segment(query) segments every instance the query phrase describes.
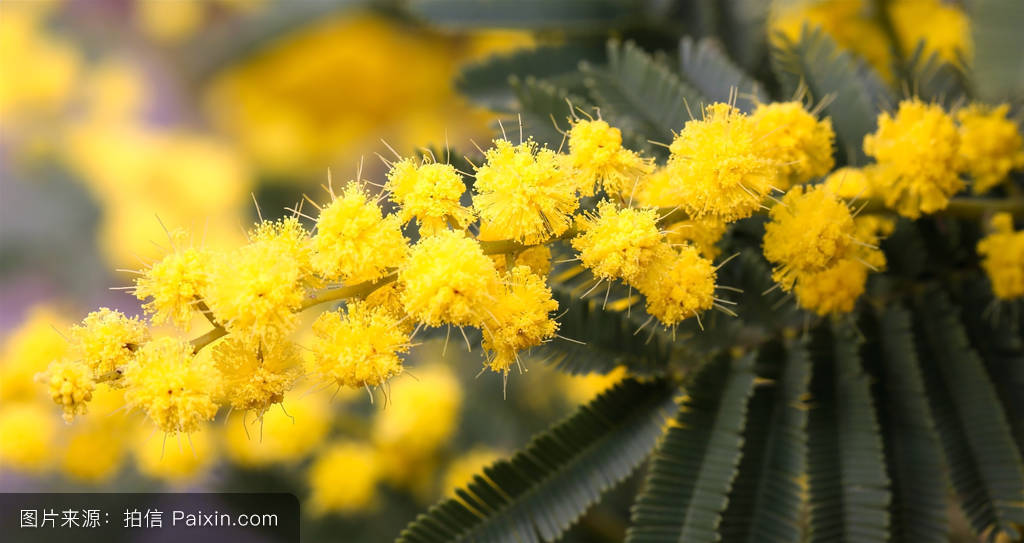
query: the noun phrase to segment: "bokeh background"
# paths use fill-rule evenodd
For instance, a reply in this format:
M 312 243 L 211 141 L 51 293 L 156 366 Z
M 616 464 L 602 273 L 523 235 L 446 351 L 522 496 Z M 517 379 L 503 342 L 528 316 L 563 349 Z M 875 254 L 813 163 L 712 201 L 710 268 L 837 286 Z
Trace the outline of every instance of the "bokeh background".
M 392 383 L 389 405 L 371 404 L 366 392 L 323 392 L 301 385 L 283 405 L 268 412 L 262 422 L 222 413 L 209 427 L 186 438 L 164 439 L 111 392 L 96 397 L 88 414 L 68 426 L 33 376 L 66 349 L 65 329 L 98 306 L 141 315 L 138 301 L 117 287 L 131 285 L 131 273 L 162 254 L 164 226 L 189 228 L 212 247 L 239 244 L 260 211 L 265 218 L 280 216 L 305 193 L 322 200 L 328 169 L 337 180 L 353 179 L 361 165 L 363 178 L 382 182 L 385 170 L 376 154 L 411 153 L 422 147 L 466 149 L 489 140 L 495 115 L 460 98 L 452 83 L 461 65 L 489 55 L 533 46 L 539 41 L 528 33 L 499 30 L 443 32 L 418 23 L 390 4 L 263 0 L 0 0 L 0 375 L 0 491 L 288 491 L 302 500 L 304 541 L 335 539 L 340 532 L 353 541 L 392 540 L 407 522 L 495 458 L 524 445 L 528 438 L 619 377 L 571 378 L 538 363 L 512 381 L 503 400 L 501 379 L 491 374 L 478 377 L 481 353 L 467 353 L 462 339 L 419 346 L 406 373 Z M 610 515 L 598 515 L 583 532 L 619 537 L 624 525 L 603 526 Z
M 498 114 L 464 101 L 454 83 L 462 66 L 485 57 L 563 40 L 556 28 L 538 34 L 498 29 L 457 31 L 432 28 L 407 14 L 402 3 L 307 0 L 0 0 L 0 447 L 0 491 L 288 491 L 301 498 L 304 540 L 390 541 L 416 515 L 495 458 L 522 447 L 530 437 L 621 377 L 620 372 L 594 377 L 570 377 L 536 361 L 511 379 L 505 397 L 500 376 L 479 373 L 480 353 L 467 353 L 461 340 L 427 342 L 413 351 L 407 372 L 392 383 L 389 405 L 371 404 L 365 392 L 324 392 L 302 386 L 261 422 L 223 413 L 202 432 L 169 440 L 128 412 L 114 392 L 97 396 L 88 414 L 68 426 L 33 376 L 67 348 L 61 333 L 95 307 L 109 307 L 140 315 L 139 303 L 121 288 L 131 284 L 132 273 L 161 254 L 166 228 L 190 228 L 210 247 L 237 245 L 260 211 L 265 218 L 281 216 L 306 193 L 321 200 L 328 170 L 340 181 L 356 177 L 382 182 L 385 170 L 376 155 L 411 154 L 422 148 L 468 150 L 491 139 Z M 863 15 L 865 1 L 802 2 L 773 14 L 773 28 L 794 35 L 805 21 L 823 27 L 837 42 L 883 70 L 890 64 L 877 26 Z M 928 31 L 926 45 L 943 55 L 969 49 L 967 20 L 953 3 L 900 1 L 895 34 L 915 45 Z M 625 531 L 635 480 L 630 480 L 584 517 L 567 540 L 619 541 Z

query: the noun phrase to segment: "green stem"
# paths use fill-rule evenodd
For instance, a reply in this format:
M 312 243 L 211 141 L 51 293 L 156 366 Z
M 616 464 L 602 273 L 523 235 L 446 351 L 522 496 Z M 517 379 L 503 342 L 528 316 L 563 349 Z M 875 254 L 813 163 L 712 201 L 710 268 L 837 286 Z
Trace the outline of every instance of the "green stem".
M 980 198 L 959 197 L 951 199 L 946 208 L 931 215 L 970 219 L 978 219 L 992 213 L 1006 212 L 1018 217 L 1024 217 L 1024 197 L 998 198 Z M 881 199 L 872 198 L 864 200 L 858 200 L 853 203 L 854 208 L 865 214 L 894 213 L 892 209 L 886 206 Z M 660 219 L 659 224 L 668 224 L 689 219 L 685 211 L 677 208 L 658 208 Z
M 191 342 L 193 346 L 193 353 L 195 354 L 208 345 L 228 334 L 228 331 L 224 328 L 220 326 L 217 326 L 201 336 L 194 338 Z
M 203 315 L 213 326 L 218 327 L 219 325 L 216 321 L 213 315 L 212 311 L 202 298 L 197 295 L 195 298 L 196 302 L 196 306 Z
M 314 292 L 300 307 L 299 312 L 320 304 L 333 301 L 337 301 L 353 297 L 359 297 L 366 296 L 382 286 L 397 280 L 397 272 L 393 272 L 383 277 L 378 279 L 340 288 L 334 288 L 322 289 Z
M 574 237 L 581 232 L 575 227 L 570 227 L 563 233 L 536 244 L 526 244 L 512 240 L 478 241 L 485 255 L 504 254 L 520 252 L 527 249 Z
M 978 219 L 993 213 L 1004 212 L 1020 217 L 1024 216 L 1024 198 L 952 198 L 946 208 L 932 215 L 945 216 L 966 219 Z M 864 213 L 879 213 L 893 210 L 886 207 L 883 202 L 877 199 L 869 199 L 862 204 L 854 205 Z

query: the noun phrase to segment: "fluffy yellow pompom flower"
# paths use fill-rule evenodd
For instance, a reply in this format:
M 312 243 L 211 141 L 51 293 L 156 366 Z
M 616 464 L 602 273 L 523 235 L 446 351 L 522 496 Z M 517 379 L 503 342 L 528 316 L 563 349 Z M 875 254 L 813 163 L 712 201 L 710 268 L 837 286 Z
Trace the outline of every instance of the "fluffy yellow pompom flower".
M 800 307 L 813 311 L 821 316 L 846 313 L 852 311 L 859 296 L 865 291 L 868 269 L 863 263 L 852 259 L 843 259 L 831 267 L 819 272 L 802 274 L 793 290 Z
M 370 199 L 365 190 L 358 183 L 350 182 L 342 194 L 321 210 L 316 225 L 317 232 L 313 239 L 314 253 L 312 259 L 314 269 L 325 279 L 342 281 L 350 284 L 378 279 L 386 274 L 388 269 L 397 266 L 405 257 L 408 251 L 407 241 L 401 233 L 401 220 L 395 215 L 384 216 L 377 202 Z
M 518 253 L 514 259 L 513 266 L 525 266 L 529 268 L 531 272 L 541 277 L 547 277 L 551 270 L 551 248 L 545 245 L 541 245 L 528 248 Z M 503 255 L 491 255 L 495 259 L 496 267 L 499 272 L 505 272 L 507 264 L 506 260 Z
M 951 117 L 937 104 L 926 104 L 917 99 L 901 101 L 895 117 L 883 112 L 879 117 L 877 131 L 864 137 L 864 151 L 878 162 L 875 189 L 884 199 L 886 205 L 904 216 L 915 219 L 923 213 L 932 213 L 948 206 L 949 198 L 965 186 L 958 174 L 960 163 L 958 157 L 960 141 L 957 129 Z
M 214 348 L 212 355 L 213 360 L 222 377 L 223 390 L 227 400 L 234 410 L 254 411 L 259 417 L 274 404 L 282 402 L 286 391 L 290 390 L 301 373 L 301 357 L 297 346 L 287 341 L 254 348 L 234 338 L 228 337 Z
M 422 239 L 414 246 L 408 259 L 399 270 L 398 279 L 402 291 L 401 296 L 405 311 L 418 321 L 431 326 L 439 326 L 445 323 L 459 326 L 480 324 L 483 314 L 483 306 L 492 302 L 491 293 L 495 291 L 498 278 L 493 261 L 484 254 L 478 242 L 460 232 L 443 231 L 435 235 Z
M 862 168 L 848 167 L 840 168 L 831 173 L 823 182 L 825 189 L 837 197 L 847 199 L 866 199 L 872 197 L 873 193 L 872 189 L 875 166 L 867 166 Z
M 683 245 L 678 250 L 664 244 L 657 251 L 658 255 L 649 265 L 637 284 L 638 290 L 646 296 L 646 311 L 666 326 L 673 326 L 686 319 L 698 315 L 714 306 L 714 295 L 716 276 L 716 270 L 711 261 L 701 256 L 696 248 L 690 245 Z
M 337 442 L 326 448 L 317 458 L 311 466 L 308 473 L 308 481 L 311 491 L 309 502 L 313 515 L 321 515 L 331 512 L 351 513 L 366 510 L 374 505 L 376 484 L 380 476 L 380 469 L 374 449 L 366 444 L 351 442 Z
M 250 241 L 272 246 L 278 251 L 282 258 L 288 259 L 296 263 L 301 271 L 303 278 L 313 273 L 311 263 L 312 253 L 311 240 L 309 234 L 295 215 L 274 221 L 261 221 L 249 235 Z
M 312 327 L 315 337 L 312 347 L 312 366 L 315 372 L 327 380 L 338 385 L 357 388 L 379 386 L 402 371 L 402 358 L 398 355 L 408 351 L 410 339 L 408 333 L 401 328 L 394 316 L 383 307 L 370 307 L 365 302 L 355 301 L 348 304 L 344 315 L 339 312 L 325 312 L 318 317 Z
M 666 167 L 656 169 L 649 174 L 642 178 L 633 197 L 635 202 L 648 207 L 674 207 L 683 205 L 682 191 L 677 179 L 673 176 L 673 172 Z
M 751 116 L 762 148 L 762 154 L 778 164 L 778 177 L 774 184 L 775 188 L 786 190 L 792 185 L 803 183 L 827 174 L 834 166 L 833 151 L 835 136 L 829 117 L 819 120 L 804 108 L 800 101 L 760 104 Z
M 705 258 L 713 260 L 718 257 L 721 251 L 717 245 L 728 228 L 728 224 L 713 216 L 706 216 L 702 218 L 676 222 L 666 227 L 665 232 L 666 241 L 673 244 L 691 243 Z
M 773 279 L 789 290 L 800 274 L 820 272 L 835 265 L 840 259 L 848 257 L 854 245 L 855 226 L 852 214 L 844 201 L 839 200 L 826 189 L 819 186 L 806 188 L 798 185 L 790 190 L 770 212 L 771 221 L 766 224 L 763 249 L 765 257 L 774 264 Z
M 87 413 L 87 403 L 91 400 L 96 385 L 91 369 L 81 361 L 59 360 L 51 363 L 46 372 L 40 375 L 41 380 L 47 384 L 49 394 L 55 403 L 62 406 L 64 420 L 70 424 L 75 415 Z
M 276 242 L 256 241 L 216 258 L 212 266 L 205 300 L 219 323 L 232 334 L 253 346 L 274 343 L 292 331 L 297 323 L 295 311 L 299 309 L 304 299 L 303 276 L 300 262 L 287 258 Z
M 205 250 L 188 246 L 187 234 L 182 230 L 177 230 L 171 233 L 171 251 L 160 260 L 149 267 L 135 280 L 134 297 L 147 302 L 142 306 L 155 324 L 160 324 L 168 321 L 181 328 L 186 329 L 190 323 L 197 300 L 206 288 L 211 253 Z
M 415 322 L 406 314 L 402 301 L 402 287 L 396 282 L 390 282 L 376 289 L 365 297 L 364 300 L 368 308 L 380 308 L 386 312 L 394 318 L 399 328 L 406 333 L 411 333 L 415 327 Z
M 57 449 L 54 442 L 57 435 L 57 424 L 52 412 L 43 405 L 38 403 L 17 402 L 0 406 L 0 472 L 9 470 L 32 473 L 40 473 L 48 468 Z
M 998 213 L 991 219 L 991 233 L 980 241 L 977 246 L 977 252 L 982 258 L 982 266 L 990 280 L 995 296 L 1002 300 L 1012 300 L 1024 296 L 1024 232 L 1014 230 L 1012 216 L 1005 213 Z
M 148 343 L 138 350 L 136 361 L 128 367 L 124 378 L 126 383 L 125 400 L 128 407 L 141 409 L 165 433 L 190 433 L 199 429 L 203 421 L 213 419 L 218 409 L 216 401 L 221 392 L 221 376 L 212 361 L 203 357 L 194 357 L 190 343 L 169 337 L 163 337 Z
M 415 219 L 419 222 L 419 231 L 422 236 L 427 236 L 449 227 L 450 224 L 464 230 L 474 219 L 473 211 L 461 205 L 460 200 L 466 188 L 461 176 L 451 164 L 429 163 L 418 165 L 411 159 L 404 159 L 393 164 L 387 176 L 388 180 L 386 188 L 391 191 L 391 199 L 401 207 L 399 214 L 402 222 L 408 222 Z
M 567 162 L 576 177 L 581 196 L 592 196 L 598 184 L 611 196 L 629 195 L 639 179 L 653 170 L 653 162 L 642 157 L 637 153 L 622 146 L 622 135 L 620 129 L 610 126 L 605 120 L 579 120 L 574 122 L 568 133 L 569 154 Z
M 101 308 L 86 316 L 81 325 L 73 326 L 70 332 L 73 352 L 98 376 L 126 366 L 133 358 L 135 351 L 149 339 L 148 328 L 137 318 L 129 318 L 120 312 L 105 308 Z
M 728 104 L 717 103 L 707 106 L 703 120 L 689 120 L 670 146 L 671 155 L 667 166 L 674 185 L 678 187 L 679 203 L 691 218 L 712 215 L 729 222 L 750 216 L 759 208 L 778 176 L 778 163 L 763 154 L 764 144 L 755 124 L 751 118 Z
M 507 374 L 512 364 L 518 360 L 518 352 L 531 347 L 539 345 L 553 337 L 558 327 L 557 323 L 550 318 L 550 313 L 558 308 L 557 302 L 552 299 L 551 292 L 543 278 L 534 274 L 528 266 L 515 266 L 505 278 L 506 288 L 488 308 L 488 318 L 484 320 L 483 333 L 483 347 L 492 352 L 488 365 L 492 371 Z
M 536 245 L 522 250 L 516 253 L 513 266 L 524 265 L 530 267 L 533 272 L 539 276 L 546 277 L 551 269 L 551 251 L 549 245 Z M 496 270 L 500 273 L 507 273 L 508 259 L 506 254 L 499 253 L 490 255 L 495 264 Z M 476 238 L 480 241 L 494 241 L 501 240 L 500 236 L 494 235 L 486 226 L 482 226 Z
M 572 240 L 571 244 L 578 252 L 581 263 L 593 272 L 596 277 L 607 280 L 620 278 L 629 284 L 635 281 L 655 255 L 655 251 L 663 242 L 663 237 L 657 225 L 657 212 L 652 209 L 620 208 L 609 201 L 603 201 L 597 205 L 597 214 L 585 222 L 585 231 Z
M 973 104 L 957 112 L 956 117 L 960 125 L 960 144 L 959 153 L 968 173 L 973 179 L 972 189 L 975 194 L 982 194 L 1002 182 L 1012 170 L 1024 169 L 1024 146 L 1018 125 L 1007 117 L 1009 106 L 1004 104 L 993 108 L 982 104 Z
M 552 150 L 538 147 L 534 141 L 530 140 L 515 146 L 505 139 L 494 140 L 494 146 L 485 153 L 485 163 L 476 170 L 473 204 L 483 223 L 494 235 L 528 244 L 536 244 L 564 233 L 571 224 L 571 215 L 578 207 L 576 181 L 559 167 L 560 157 Z
M 896 223 L 895 219 L 891 217 L 875 215 L 863 215 L 854 218 L 856 244 L 854 248 L 852 257 L 858 259 L 873 271 L 881 271 L 886 267 L 887 261 L 884 253 L 878 246 L 882 239 L 888 236 L 894 231 Z

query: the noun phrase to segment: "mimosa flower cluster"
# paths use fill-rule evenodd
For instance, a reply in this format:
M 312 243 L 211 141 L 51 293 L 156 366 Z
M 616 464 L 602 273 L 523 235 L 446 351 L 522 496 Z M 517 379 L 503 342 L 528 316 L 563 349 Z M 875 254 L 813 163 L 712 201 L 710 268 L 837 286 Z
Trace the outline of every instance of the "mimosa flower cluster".
M 1020 135 L 1003 107 L 972 105 L 953 113 L 911 98 L 878 118 L 878 130 L 864 139 L 864 150 L 876 162 L 861 169 L 835 167 L 833 125 L 798 101 L 758 105 L 749 115 L 726 103 L 710 104 L 675 135 L 664 163 L 622 146 L 622 132 L 599 118 L 571 119 L 564 153 L 527 140 L 496 139 L 475 168 L 473 188 L 467 196 L 466 172 L 428 158 L 398 157 L 379 192 L 359 178 L 338 187 L 328 183 L 328 196 L 309 217 L 297 211 L 285 219 L 257 222 L 248 233 L 248 243 L 226 252 L 209 251 L 183 231 L 170 232 L 168 253 L 138 273 L 133 290 L 150 322 L 102 308 L 71 329 L 72 354 L 54 362 L 42 377 L 68 419 L 84 412 L 97 386 L 123 388 L 125 401 L 168 433 L 192 433 L 224 407 L 262 415 L 304 379 L 320 388 L 384 388 L 405 370 L 404 359 L 423 328 L 476 328 L 481 333 L 485 367 L 504 376 L 522 364 L 521 353 L 558 338 L 557 304 L 548 275 L 555 256 L 589 274 L 591 289 L 617 281 L 644 296 L 646 313 L 669 329 L 715 308 L 732 315 L 717 295 L 719 268 L 727 263 L 717 244 L 733 223 L 767 212 L 762 254 L 772 266 L 774 281 L 803 308 L 822 316 L 849 313 L 865 289 L 869 272 L 886 266 L 878 243 L 894 229 L 892 215 L 859 214 L 852 200 L 867 197 L 908 218 L 941 211 L 971 178 L 976 192 L 992 189 L 1024 164 Z M 1024 295 L 1019 242 L 1008 217 L 998 217 L 995 235 L 978 246 L 999 297 Z M 169 323 L 185 333 L 199 314 L 213 327 L 191 341 L 155 333 L 150 325 Z M 301 311 L 320 308 L 307 346 L 293 342 Z M 339 447 L 338 456 L 359 457 L 352 447 Z M 341 301 L 343 307 L 325 310 L 322 305 Z M 387 199 L 396 211 L 385 212 Z

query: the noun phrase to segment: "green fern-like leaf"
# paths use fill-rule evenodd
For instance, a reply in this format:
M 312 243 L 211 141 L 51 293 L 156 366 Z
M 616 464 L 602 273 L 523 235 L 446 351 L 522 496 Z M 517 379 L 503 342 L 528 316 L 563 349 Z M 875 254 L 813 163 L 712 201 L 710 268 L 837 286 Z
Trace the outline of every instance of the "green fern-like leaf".
M 890 501 L 881 434 L 873 408 L 868 376 L 863 371 L 860 364 L 859 343 L 854 332 L 847 327 L 837 325 L 830 331 L 825 325 L 815 331 L 810 349 L 814 360 L 811 387 L 812 394 L 808 425 L 808 476 L 810 507 L 810 543 L 888 541 L 889 509 Z
M 934 290 L 919 297 L 916 304 L 915 323 L 928 397 L 951 472 L 952 481 L 964 510 L 973 528 L 979 533 L 1001 531 L 1015 539 L 1021 537 L 1012 523 L 1024 524 L 1024 477 L 1021 455 L 1012 438 L 1010 429 L 992 383 L 978 355 L 971 347 L 955 307 L 944 292 Z
M 715 3 L 719 9 L 718 32 L 729 53 L 742 66 L 750 68 L 755 66 L 765 58 L 767 47 L 767 20 L 773 3 L 760 0 L 721 0 Z
M 914 95 L 926 101 L 941 103 L 947 108 L 952 109 L 957 102 L 962 100 L 970 95 L 965 76 L 960 69 L 944 61 L 936 53 L 926 54 L 923 40 L 917 46 L 906 62 L 906 70 L 912 80 L 907 82 Z
M 947 503 L 947 486 L 941 449 L 925 396 L 925 390 L 915 349 L 910 312 L 895 303 L 877 318 L 870 316 L 861 328 L 872 338 L 865 351 L 865 362 L 869 364 L 876 383 L 879 419 L 882 427 L 889 475 L 892 482 L 893 501 L 891 508 L 891 542 L 948 542 Z
M 487 468 L 465 488 L 457 491 L 457 498 L 444 501 L 422 514 L 401 533 L 400 542 L 414 543 L 471 541 L 475 542 L 508 541 L 534 542 L 555 540 L 609 489 L 630 474 L 650 452 L 663 432 L 666 410 L 673 405 L 674 388 L 662 381 L 642 383 L 626 379 L 552 428 L 534 437 L 528 445 L 509 460 L 499 461 Z
M 548 362 L 563 371 L 573 374 L 606 373 L 618 366 L 626 366 L 632 374 L 651 375 L 665 373 L 673 356 L 672 339 L 659 327 L 652 325 L 640 330 L 646 319 L 641 308 L 611 309 L 605 305 L 603 295 L 591 295 L 584 298 L 587 289 L 570 284 L 560 283 L 552 286 L 553 297 L 559 304 L 559 334 L 567 339 L 557 338 L 538 349 Z M 612 300 L 622 299 L 620 292 Z
M 744 434 L 744 446 L 739 470 L 720 529 L 723 543 L 775 543 L 796 542 L 800 540 L 800 513 L 803 492 L 799 481 L 805 469 L 807 408 L 804 403 L 810 377 L 810 361 L 804 341 L 792 341 L 784 348 L 762 349 L 759 366 L 768 366 L 773 384 L 758 388 L 751 399 L 748 420 Z
M 758 82 L 751 78 L 733 63 L 715 40 L 705 38 L 696 43 L 689 36 L 680 41 L 680 68 L 688 83 L 695 87 L 708 100 L 714 102 L 728 102 L 736 92 L 736 106 L 745 111 L 751 111 L 758 102 L 768 102 L 768 97 Z
M 522 123 L 523 137 L 532 137 L 538 142 L 557 150 L 563 143 L 565 137 L 563 132 L 568 129 L 568 120 L 573 114 L 573 107 L 587 108 L 589 104 L 581 98 L 571 95 L 564 89 L 560 88 L 549 82 L 530 77 L 523 80 L 513 76 L 510 81 L 518 100 L 521 113 L 518 120 Z M 514 142 L 518 141 L 518 126 L 513 125 L 505 127 L 506 133 Z
M 1020 311 L 1019 303 L 995 300 L 988 281 L 976 277 L 962 289 L 965 314 L 976 315 L 980 317 L 965 319 L 964 323 L 972 344 L 977 347 L 1006 413 L 1018 450 L 1024 454 L 1024 340 L 1020 337 L 1021 323 L 1014 314 Z
M 773 50 L 773 66 L 786 94 L 794 95 L 801 85 L 805 86 L 812 100 L 818 102 L 828 98 L 832 99 L 824 111 L 831 119 L 837 133 L 839 150 L 847 163 L 858 165 L 865 162 L 862 146 L 863 137 L 876 129 L 876 119 L 879 112 L 888 108 L 893 101 L 891 95 L 876 73 L 846 52 L 840 49 L 832 39 L 819 28 L 810 29 L 805 26 L 798 41 L 793 42 L 784 36 L 780 36 L 781 45 Z
M 738 359 L 722 356 L 705 366 L 696 377 L 672 426 L 654 456 L 640 494 L 632 511 L 632 524 L 625 540 L 630 543 L 681 541 L 692 543 L 717 541 L 717 530 L 740 459 L 748 400 L 753 390 L 752 355 Z
M 577 70 L 580 61 L 600 63 L 605 59 L 605 48 L 602 44 L 574 43 L 556 46 L 543 46 L 490 57 L 464 67 L 456 81 L 456 89 L 476 103 L 494 110 L 509 113 L 518 111 L 515 91 L 508 83 L 510 77 L 514 76 L 520 79 L 532 77 L 548 81 L 556 87 L 569 88 L 582 83 L 582 76 Z
M 679 76 L 631 42 L 623 44 L 613 41 L 608 44 L 608 65 L 603 69 L 584 63 L 583 70 L 587 77 L 584 81 L 604 117 L 611 123 L 619 128 L 643 135 L 648 139 L 669 143 L 674 133 L 682 129 L 685 122 L 691 118 L 688 106 L 699 115 L 699 109 L 705 100 L 700 93 L 682 81 Z

